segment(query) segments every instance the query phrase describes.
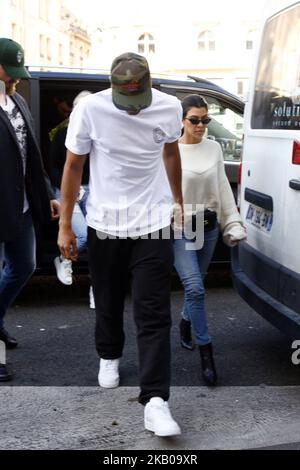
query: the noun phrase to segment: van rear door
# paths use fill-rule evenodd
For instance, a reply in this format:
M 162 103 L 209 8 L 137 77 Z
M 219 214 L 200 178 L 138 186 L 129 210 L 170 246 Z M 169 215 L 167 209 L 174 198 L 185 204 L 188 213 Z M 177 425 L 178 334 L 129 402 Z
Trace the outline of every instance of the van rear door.
M 253 109 L 246 109 L 245 121 L 249 127 L 245 133 L 245 150 L 242 175 L 243 196 L 241 210 L 248 229 L 248 243 L 281 265 L 299 273 L 300 267 L 299 235 L 300 229 L 300 33 L 300 4 L 298 3 L 269 18 L 264 28 L 254 87 L 251 91 L 253 95 Z

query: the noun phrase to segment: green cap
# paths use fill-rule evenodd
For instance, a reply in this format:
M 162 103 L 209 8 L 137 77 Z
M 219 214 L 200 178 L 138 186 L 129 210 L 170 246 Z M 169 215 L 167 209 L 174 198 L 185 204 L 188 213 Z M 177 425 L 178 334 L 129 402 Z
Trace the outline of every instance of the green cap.
M 128 111 L 134 111 L 138 112 L 142 109 L 149 107 L 152 101 L 151 81 L 150 72 L 147 60 L 143 56 L 133 53 L 126 53 L 115 58 L 112 64 L 111 70 L 112 99 L 115 106 L 120 109 Z
M 5 38 L 0 38 L 0 63 L 8 76 L 13 79 L 29 78 L 30 75 L 24 66 L 24 51 L 21 45 L 11 39 Z

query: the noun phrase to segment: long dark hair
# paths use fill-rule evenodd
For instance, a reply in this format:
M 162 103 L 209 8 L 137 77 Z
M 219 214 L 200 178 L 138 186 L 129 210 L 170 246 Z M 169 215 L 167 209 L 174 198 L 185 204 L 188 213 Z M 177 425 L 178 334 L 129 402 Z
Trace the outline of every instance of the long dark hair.
M 189 110 L 190 109 L 194 107 L 199 108 L 204 107 L 207 111 L 208 109 L 208 105 L 205 99 L 201 96 L 197 94 L 190 94 L 183 99 L 181 103 L 182 104 L 183 112 L 183 118 L 185 118 Z

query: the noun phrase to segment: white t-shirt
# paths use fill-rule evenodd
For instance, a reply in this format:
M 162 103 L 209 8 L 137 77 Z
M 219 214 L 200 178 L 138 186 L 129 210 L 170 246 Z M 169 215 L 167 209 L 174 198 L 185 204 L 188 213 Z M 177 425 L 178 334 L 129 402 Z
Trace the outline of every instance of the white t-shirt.
M 26 124 L 21 113 L 13 101 L 9 96 L 6 96 L 6 104 L 0 104 L 2 108 L 6 113 L 9 120 L 15 132 L 20 151 L 22 157 L 23 171 L 24 177 L 26 172 L 27 148 L 27 129 Z M 23 214 L 29 209 L 29 205 L 26 194 L 25 189 L 24 190 L 24 197 Z
M 170 222 L 173 200 L 162 156 L 164 144 L 174 142 L 180 137 L 182 124 L 182 110 L 180 100 L 152 88 L 152 104 L 137 115 L 130 115 L 114 106 L 112 99 L 112 91 L 109 89 L 83 98 L 74 109 L 70 117 L 66 141 L 66 147 L 73 153 L 79 155 L 89 154 L 90 167 L 89 196 L 87 203 L 87 222 L 89 226 L 101 232 L 122 237 L 144 235 L 168 226 Z

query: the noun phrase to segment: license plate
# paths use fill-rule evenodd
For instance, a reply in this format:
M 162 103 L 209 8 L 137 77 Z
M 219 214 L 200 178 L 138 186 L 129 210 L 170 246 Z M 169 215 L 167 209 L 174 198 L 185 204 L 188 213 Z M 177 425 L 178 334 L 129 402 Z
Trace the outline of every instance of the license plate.
M 268 234 L 271 230 L 273 221 L 273 212 L 265 210 L 265 209 L 259 207 L 252 204 L 249 204 L 248 211 L 247 209 L 246 221 L 252 225 L 253 225 L 261 230 L 267 232 Z

